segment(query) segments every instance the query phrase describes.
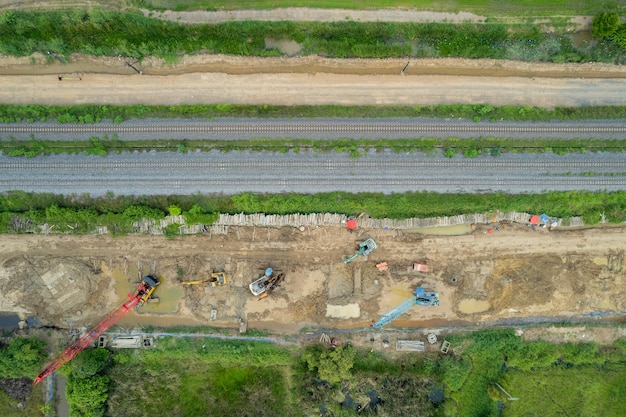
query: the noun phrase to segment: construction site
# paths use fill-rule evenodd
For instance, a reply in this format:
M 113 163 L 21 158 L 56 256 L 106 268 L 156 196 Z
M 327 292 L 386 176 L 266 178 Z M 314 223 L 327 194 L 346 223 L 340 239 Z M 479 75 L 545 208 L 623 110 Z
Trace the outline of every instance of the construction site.
M 0 235 L 0 311 L 36 318 L 39 325 L 68 329 L 91 328 L 121 306 L 147 277 L 155 278 L 149 295 L 137 299 L 144 306 L 137 310 L 131 308 L 116 320 L 118 325 L 127 328 L 209 325 L 222 328 L 263 330 L 279 336 L 344 329 L 371 329 L 372 334 L 390 328 L 432 329 L 481 325 L 516 324 L 598 317 L 621 320 L 626 309 L 626 280 L 623 266 L 624 244 L 622 227 L 544 229 L 504 221 L 496 225 L 477 225 L 462 235 L 457 227 L 440 227 L 417 233 L 411 231 L 331 227 L 229 227 L 225 235 L 202 234 L 172 239 L 159 236 L 140 236 Z

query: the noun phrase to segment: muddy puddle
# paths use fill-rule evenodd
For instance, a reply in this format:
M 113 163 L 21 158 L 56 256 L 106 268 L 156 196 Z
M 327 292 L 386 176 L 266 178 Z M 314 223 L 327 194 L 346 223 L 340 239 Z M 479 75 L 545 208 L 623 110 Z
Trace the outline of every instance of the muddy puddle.
M 118 323 L 119 326 L 124 327 L 142 327 L 146 326 L 165 327 L 163 328 L 178 326 L 194 326 L 209 325 L 213 326 L 212 322 L 207 322 L 183 316 L 157 315 L 139 314 L 133 311 L 121 319 Z
M 296 56 L 301 52 L 302 46 L 298 43 L 292 40 L 288 39 L 283 39 L 265 38 L 265 45 L 266 49 L 275 49 L 279 50 L 283 54 L 289 56 Z
M 330 59 L 316 56 L 294 57 L 272 57 L 268 58 L 252 57 L 246 58 L 214 55 L 197 55 L 181 57 L 179 63 L 169 65 L 158 59 L 149 58 L 142 62 L 131 62 L 134 67 L 129 66 L 124 58 L 100 58 L 81 56 L 71 58 L 67 64 L 39 59 L 0 57 L 0 75 L 55 75 L 54 81 L 58 81 L 57 76 L 79 78 L 85 74 L 106 74 L 132 76 L 141 76 L 132 67 L 146 75 L 178 75 L 192 73 L 219 73 L 235 75 L 254 74 L 302 73 L 311 74 L 320 73 L 366 75 L 400 75 L 404 69 L 403 75 L 437 75 L 503 77 L 589 78 L 626 78 L 626 71 L 621 67 L 604 64 L 552 64 L 489 60 L 442 59 L 355 59 Z M 289 40 L 266 39 L 267 48 L 274 48 L 289 56 L 298 54 L 299 44 Z
M 470 314 L 484 312 L 490 309 L 491 307 L 489 302 L 485 300 L 467 299 L 462 299 L 458 305 L 459 311 L 465 314 Z
M 169 280 L 161 279 L 161 282 L 155 291 L 153 297 L 158 298 L 160 301 L 153 303 L 148 303 L 140 307 L 139 313 L 134 311 L 129 313 L 127 317 L 137 315 L 154 313 L 167 314 L 175 313 L 178 309 L 179 302 L 183 294 L 183 290 L 178 286 L 173 285 Z M 128 300 L 128 295 L 134 292 L 140 277 L 149 273 L 149 271 L 139 271 L 135 265 L 129 265 L 125 271 L 119 268 L 115 268 L 110 272 L 115 282 L 115 290 L 119 303 L 122 304 Z

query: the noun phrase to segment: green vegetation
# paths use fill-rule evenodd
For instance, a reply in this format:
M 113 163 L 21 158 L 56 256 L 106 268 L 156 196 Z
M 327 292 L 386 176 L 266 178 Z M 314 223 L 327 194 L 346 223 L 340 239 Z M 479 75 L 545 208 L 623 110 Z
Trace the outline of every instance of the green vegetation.
M 103 349 L 89 349 L 83 351 L 64 367 L 63 371 L 67 374 L 66 392 L 67 398 L 70 408 L 70 417 L 100 417 L 104 415 L 106 408 L 104 407 L 108 397 L 109 383 L 109 377 L 103 374 L 110 358 L 110 351 Z
M 561 155 L 569 153 L 596 152 L 626 152 L 626 140 L 606 139 L 512 139 L 488 137 L 479 139 L 437 138 L 405 139 L 332 139 L 324 140 L 296 139 L 257 139 L 230 141 L 216 140 L 153 140 L 131 141 L 99 141 L 101 147 L 96 154 L 92 148 L 93 138 L 90 142 L 72 141 L 48 141 L 32 139 L 28 141 L 4 141 L 0 139 L 0 151 L 10 156 L 31 158 L 39 155 L 84 153 L 88 155 L 105 155 L 111 153 L 142 151 L 178 152 L 183 142 L 186 150 L 208 152 L 214 150 L 225 152 L 235 151 L 276 152 L 280 153 L 310 151 L 322 153 L 331 152 L 346 153 L 355 158 L 373 150 L 377 151 L 389 149 L 395 152 L 422 152 L 430 154 L 439 149 L 443 151 L 444 156 L 452 158 L 456 155 L 472 158 L 481 155 L 489 155 L 496 157 L 504 153 L 538 153 L 551 152 Z M 203 214 L 199 207 L 187 215 L 199 215 Z M 173 211 L 169 208 L 170 215 L 179 215 L 180 211 Z
M 326 411 L 326 415 L 351 416 L 367 413 L 388 417 L 408 415 L 418 409 L 421 416 L 474 416 L 581 415 L 621 416 L 626 408 L 626 398 L 622 388 L 626 382 L 626 341 L 622 339 L 610 345 L 590 343 L 571 343 L 553 344 L 543 341 L 523 341 L 512 329 L 449 334 L 445 337 L 461 353 L 457 355 L 433 353 L 401 356 L 395 359 L 369 348 L 356 348 L 346 344 L 334 349 L 312 344 L 301 348 L 257 342 L 196 337 L 159 337 L 153 348 L 138 351 L 118 350 L 112 356 L 106 349 L 91 349 L 83 352 L 62 369 L 68 374 L 67 393 L 71 416 L 133 416 L 170 415 L 307 416 Z M 29 369 L 32 361 L 6 352 L 24 348 L 28 352 L 41 350 L 41 341 L 19 339 L 2 348 L 2 366 L 27 362 Z M 6 402 L 5 394 L 0 391 L 0 410 L 7 416 L 17 415 Z M 509 401 L 496 386 L 496 382 L 521 401 Z M 498 414 L 498 401 L 505 405 Z
M 45 349 L 47 344 L 37 339 L 31 338 L 30 339 L 18 337 L 11 340 L 9 344 L 5 346 L 0 345 L 0 378 L 15 378 L 26 377 L 33 379 L 39 374 L 43 361 L 46 357 Z
M 579 191 L 512 195 L 503 193 L 487 194 L 442 194 L 423 192 L 409 192 L 401 194 L 364 193 L 354 194 L 341 192 L 323 193 L 313 195 L 295 194 L 242 194 L 230 196 L 218 195 L 142 196 L 115 196 L 111 194 L 102 197 L 78 196 L 67 196 L 12 191 L 0 195 L 0 233 L 23 233 L 37 230 L 37 226 L 46 223 L 54 226 L 55 233 L 89 234 L 98 226 L 107 226 L 112 234 L 118 235 L 136 232 L 131 222 L 143 218 L 162 218 L 171 205 L 178 205 L 190 224 L 212 224 L 218 217 L 219 213 L 255 213 L 278 214 L 305 213 L 339 213 L 350 215 L 366 213 L 375 218 L 386 218 L 399 219 L 416 217 L 420 218 L 477 213 L 493 213 L 497 211 L 544 212 L 556 217 L 582 216 L 586 225 L 599 224 L 603 213 L 609 223 L 621 223 L 626 221 L 626 192 L 599 193 Z
M 532 16 L 543 15 L 560 15 L 560 16 L 593 14 L 603 9 L 603 2 L 588 0 L 572 2 L 564 0 L 555 1 L 545 0 L 516 0 L 504 2 L 497 0 L 451 0 L 444 2 L 433 0 L 222 0 L 212 1 L 208 4 L 201 0 L 132 0 L 139 7 L 146 7 L 158 10 L 225 10 L 248 9 L 267 9 L 287 7 L 343 8 L 352 9 L 409 8 L 438 11 L 469 11 L 480 14 L 495 15 L 528 15 Z
M 290 403 L 288 383 L 292 353 L 289 349 L 263 343 L 196 338 L 159 338 L 156 347 L 139 352 L 116 351 L 114 358 L 116 365 L 109 373 L 112 383 L 108 404 L 108 415 L 136 417 L 162 415 L 202 416 L 206 415 L 277 416 L 293 415 L 295 411 Z M 130 373 L 134 378 L 127 378 Z
M 58 56 L 68 57 L 73 53 L 101 56 L 120 56 L 141 58 L 154 55 L 172 63 L 179 57 L 200 52 L 246 56 L 275 56 L 281 54 L 279 50 L 266 48 L 265 38 L 292 40 L 300 44 L 302 56 L 314 54 L 340 58 L 356 57 L 365 58 L 406 57 L 448 57 L 512 59 L 534 62 L 599 62 L 626 63 L 626 50 L 610 40 L 602 40 L 599 44 L 575 46 L 572 42 L 572 34 L 560 30 L 554 33 L 542 32 L 537 25 L 521 24 L 504 24 L 365 22 L 344 21 L 340 22 L 240 21 L 199 25 L 188 25 L 145 17 L 141 14 L 112 12 L 97 9 L 75 10 L 68 12 L 38 12 L 4 11 L 0 19 L 0 53 L 13 56 L 28 56 L 35 52 L 45 53 L 52 51 Z
M 0 388 L 0 416 L 7 417 L 39 416 L 43 413 L 39 411 L 45 408 L 41 391 L 32 388 L 32 381 L 40 372 L 44 361 L 47 357 L 46 352 L 46 344 L 38 339 L 30 338 L 15 337 L 6 345 L 0 344 L 0 379 L 3 387 L 7 387 L 11 393 L 11 397 Z
M 577 410 L 576 415 L 595 415 L 594 410 L 622 410 L 615 413 L 600 413 L 604 415 L 618 416 L 626 407 L 626 399 L 623 395 L 611 396 L 615 391 L 614 384 L 624 380 L 624 370 L 623 357 L 626 352 L 622 341 L 613 346 L 603 347 L 590 343 L 577 343 L 551 344 L 543 341 L 523 342 L 511 329 L 502 331 L 488 331 L 473 333 L 467 337 L 449 338 L 452 343 L 466 347 L 461 359 L 454 359 L 443 373 L 445 385 L 452 390 L 451 396 L 457 403 L 455 415 L 464 416 L 495 415 L 496 405 L 493 400 L 505 400 L 505 396 L 493 385 L 497 381 L 513 396 L 520 397 L 525 393 L 523 400 L 526 405 L 506 403 L 504 416 L 513 415 L 527 415 L 530 406 L 537 409 L 540 415 L 561 415 L 564 406 L 571 410 Z M 590 401 L 582 408 L 583 400 Z M 577 393 L 584 395 L 576 397 Z
M 626 119 L 626 106 L 557 107 L 553 109 L 527 106 L 494 106 L 487 104 L 474 104 L 406 106 L 347 106 L 331 105 L 311 106 L 305 105 L 289 106 L 267 105 L 235 105 L 229 104 L 207 105 L 203 104 L 191 105 L 163 106 L 132 105 L 126 106 L 94 105 L 61 106 L 39 105 L 0 104 L 0 123 L 28 122 L 56 120 L 60 123 L 72 123 L 76 124 L 97 123 L 107 120 L 117 123 L 131 119 L 160 118 L 195 118 L 210 119 L 218 117 L 296 118 L 338 117 L 351 118 L 390 118 L 395 117 L 418 118 L 452 118 L 472 120 L 476 118 L 493 122 L 505 120 L 512 121 L 589 120 L 602 119 Z M 106 148 L 107 144 L 118 142 L 117 136 L 99 138 Z

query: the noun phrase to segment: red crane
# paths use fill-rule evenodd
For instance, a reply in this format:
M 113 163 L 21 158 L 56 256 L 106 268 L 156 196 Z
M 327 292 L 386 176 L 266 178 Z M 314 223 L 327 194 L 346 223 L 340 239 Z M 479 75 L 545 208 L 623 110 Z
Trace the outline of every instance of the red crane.
M 97 340 L 99 336 L 105 332 L 135 307 L 143 305 L 151 296 L 159 282 L 157 278 L 153 276 L 145 276 L 138 285 L 134 294 L 129 294 L 130 299 L 115 311 L 110 314 L 91 330 L 68 348 L 56 359 L 41 372 L 34 381 L 34 385 L 36 385 L 59 368 L 71 360 L 78 354 Z

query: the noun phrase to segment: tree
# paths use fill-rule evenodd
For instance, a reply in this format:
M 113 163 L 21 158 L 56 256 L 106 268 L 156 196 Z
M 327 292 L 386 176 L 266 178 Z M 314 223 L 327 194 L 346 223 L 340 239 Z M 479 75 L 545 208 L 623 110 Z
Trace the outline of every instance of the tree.
M 19 337 L 12 340 L 9 345 L 0 349 L 0 377 L 17 378 L 25 376 L 34 377 L 39 373 L 45 355 L 45 343 L 37 339 L 32 338 L 28 339 Z
M 619 26 L 620 22 L 619 16 L 617 12 L 602 12 L 595 16 L 592 23 L 592 35 L 598 38 L 603 39 L 610 37 L 616 32 Z
M 94 375 L 87 378 L 77 378 L 71 374 L 67 381 L 66 392 L 68 402 L 70 406 L 70 417 L 89 416 L 101 416 L 104 411 L 104 405 L 108 396 L 108 390 L 109 378 L 106 376 Z
M 354 362 L 355 352 L 354 348 L 348 345 L 335 348 L 331 350 L 324 350 L 319 353 L 312 351 L 307 352 L 302 356 L 307 364 L 310 371 L 317 371 L 320 379 L 327 382 L 331 385 L 337 385 L 343 381 L 350 379 L 352 376 L 352 370 Z
M 96 375 L 99 372 L 104 368 L 110 356 L 109 350 L 104 349 L 89 349 L 83 351 L 72 360 L 69 364 L 72 376 L 76 378 L 84 378 Z

